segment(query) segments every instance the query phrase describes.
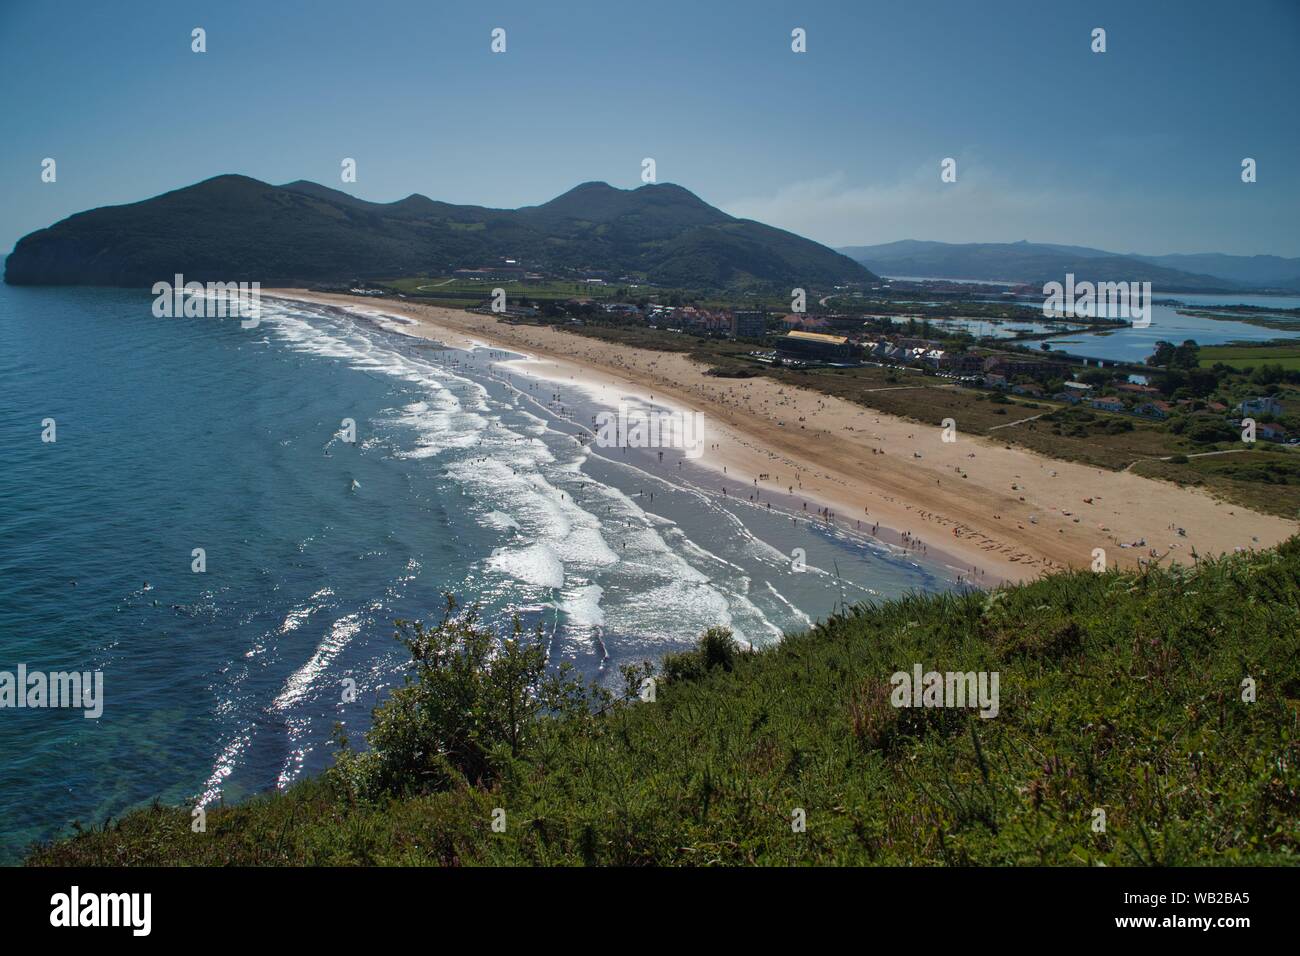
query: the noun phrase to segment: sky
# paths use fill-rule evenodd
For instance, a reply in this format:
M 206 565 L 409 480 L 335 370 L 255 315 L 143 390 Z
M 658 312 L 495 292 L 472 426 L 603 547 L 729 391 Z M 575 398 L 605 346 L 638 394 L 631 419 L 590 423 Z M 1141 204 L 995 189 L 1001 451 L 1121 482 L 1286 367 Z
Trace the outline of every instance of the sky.
M 833 246 L 864 245 L 910 238 L 960 242 L 1041 241 L 1147 254 L 1211 252 L 1300 256 L 1300 0 L 936 0 L 567 2 L 264 0 L 61 0 L 0 0 L 0 255 L 22 235 L 84 209 L 139 200 L 222 173 L 241 173 L 275 184 L 306 178 L 379 202 L 421 193 L 443 201 L 505 207 L 538 204 L 590 179 L 629 189 L 640 185 L 643 158 L 654 158 L 658 182 L 676 182 L 731 214 L 764 221 Z M 342 159 L 356 160 L 356 183 L 340 182 Z M 956 160 L 956 182 L 941 183 L 941 162 Z M 1257 182 L 1242 183 L 1241 163 L 1256 160 Z M 806 53 L 791 51 L 793 29 L 806 30 Z M 40 179 L 44 158 L 56 159 L 56 182 Z M 206 30 L 206 53 L 191 50 L 195 27 Z M 1092 52 L 1094 28 L 1106 30 L 1106 52 Z M 490 50 L 496 28 L 505 30 L 505 53 Z

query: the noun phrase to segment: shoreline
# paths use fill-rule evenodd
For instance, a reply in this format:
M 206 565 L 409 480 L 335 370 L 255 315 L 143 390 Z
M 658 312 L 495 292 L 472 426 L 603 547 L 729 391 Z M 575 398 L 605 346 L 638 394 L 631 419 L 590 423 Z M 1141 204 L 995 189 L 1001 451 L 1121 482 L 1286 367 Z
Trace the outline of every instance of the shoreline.
M 1161 558 L 1191 564 L 1194 557 L 1275 545 L 1296 532 L 1296 523 L 1219 501 L 1198 490 L 1044 456 L 986 438 L 963 435 L 952 445 L 940 442 L 939 429 L 762 377 L 737 381 L 713 378 L 684 354 L 618 346 L 546 326 L 502 324 L 495 317 L 402 300 L 375 300 L 296 289 L 267 289 L 264 295 L 339 309 L 367 318 L 402 316 L 400 333 L 460 348 L 486 347 L 512 351 L 525 358 L 498 362 L 504 370 L 587 388 L 598 398 L 609 389 L 703 415 L 707 450 L 695 463 L 716 472 L 720 489 L 737 486 L 804 500 L 809 507 L 829 508 L 838 526 L 954 569 L 969 585 L 982 587 L 1032 579 L 1052 570 L 1090 567 L 1094 548 L 1104 548 L 1108 567 L 1133 568 L 1154 549 Z M 856 526 L 858 522 L 879 526 L 876 533 Z
M 359 317 L 372 320 L 396 314 L 415 322 L 388 329 L 395 334 L 431 340 L 460 350 L 493 349 L 519 354 L 521 358 L 492 360 L 492 366 L 541 382 L 549 382 L 582 389 L 592 400 L 614 406 L 619 399 L 606 393 L 611 387 L 623 394 L 645 390 L 634 397 L 677 412 L 701 411 L 704 415 L 704 451 L 691 461 L 695 466 L 714 473 L 718 487 L 703 490 L 758 507 L 756 502 L 733 493 L 739 488 L 756 488 L 754 484 L 745 485 L 738 476 L 760 466 L 736 447 L 737 440 L 749 445 L 750 439 L 740 439 L 707 410 L 666 388 L 625 376 L 607 373 L 608 369 L 597 369 L 544 350 L 530 349 L 478 331 L 471 332 L 421 316 L 407 315 L 396 309 L 381 310 L 342 294 L 336 302 L 330 295 L 278 289 L 265 293 L 270 297 L 336 308 Z M 992 562 L 947 546 L 946 542 L 935 545 L 864 514 L 865 521 L 842 515 L 843 504 L 836 496 L 807 490 L 797 476 L 794 485 L 775 486 L 773 481 L 759 483 L 758 488 L 795 517 L 801 514 L 800 501 L 808 506 L 802 520 L 832 527 L 837 531 L 881 544 L 900 559 L 922 561 L 952 576 L 958 584 L 982 588 L 996 587 L 1010 578 L 989 569 Z M 817 513 L 823 507 L 832 513 L 824 520 Z M 464 313 L 471 318 L 484 318 L 471 313 Z

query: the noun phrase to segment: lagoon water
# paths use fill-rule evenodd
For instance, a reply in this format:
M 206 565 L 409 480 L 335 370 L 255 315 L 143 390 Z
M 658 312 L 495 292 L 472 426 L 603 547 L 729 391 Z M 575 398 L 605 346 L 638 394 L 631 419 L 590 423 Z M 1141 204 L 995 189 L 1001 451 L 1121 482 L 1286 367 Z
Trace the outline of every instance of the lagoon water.
M 1178 300 L 1183 306 L 1152 304 L 1151 324 L 1144 328 L 1128 327 L 1097 333 L 1076 328 L 1044 340 L 1054 349 L 1074 355 L 1111 362 L 1141 363 L 1154 352 L 1156 343 L 1162 340 L 1178 343 L 1191 339 L 1203 346 L 1240 342 L 1263 342 L 1300 338 L 1300 332 L 1269 328 L 1227 318 L 1219 319 L 1179 314 L 1179 309 L 1195 309 L 1209 311 L 1231 305 L 1246 305 L 1277 309 L 1300 309 L 1300 297 L 1274 295 L 1165 293 L 1153 292 L 1153 300 Z M 1010 338 L 1017 334 L 1049 332 L 1068 324 L 1064 322 L 993 322 L 976 319 L 933 319 L 932 324 L 943 329 L 967 332 L 977 337 Z M 1009 284 L 971 280 L 945 279 L 941 281 L 993 286 Z M 1015 300 L 1019 304 L 1039 308 L 1043 301 L 1023 297 Z M 904 325 L 910 320 L 905 316 L 894 316 L 895 324 Z M 940 305 L 935 300 L 917 304 Z
M 326 767 L 336 721 L 357 739 L 384 690 L 401 681 L 405 654 L 393 637 L 394 619 L 436 619 L 445 593 L 482 605 L 486 619 L 506 628 L 512 615 L 542 630 L 553 661 L 570 660 L 591 677 L 618 687 L 617 665 L 685 648 L 708 626 L 722 623 L 756 646 L 832 613 L 837 604 L 954 587 L 949 571 L 850 532 L 819 527 L 795 506 L 720 494 L 718 477 L 695 464 L 590 447 L 574 439 L 600 408 L 590 395 L 501 366 L 502 353 L 442 349 L 401 334 L 401 324 L 286 303 L 265 307 L 261 326 L 244 330 L 236 320 L 154 318 L 147 294 L 122 290 L 0 287 L 0 669 L 103 671 L 105 711 L 94 721 L 74 710 L 0 709 L 0 862 L 14 862 L 28 844 L 156 799 L 179 804 L 239 799 Z M 356 421 L 355 444 L 338 435 L 344 418 Z M 56 442 L 40 440 L 46 418 L 56 420 Z M 793 549 L 807 553 L 807 571 L 793 570 Z M 191 570 L 196 547 L 206 554 L 206 572 Z M 348 677 L 359 687 L 355 703 L 342 700 Z
M 1269 328 L 1238 321 L 1179 314 L 1179 307 L 1211 311 L 1216 307 L 1231 305 L 1252 305 L 1266 308 L 1289 309 L 1300 308 L 1300 297 L 1284 296 L 1178 294 L 1165 295 L 1153 293 L 1153 299 L 1178 299 L 1185 306 L 1152 305 L 1151 324 L 1145 328 L 1125 328 L 1105 335 L 1072 333 L 1046 340 L 1053 348 L 1089 358 L 1140 363 L 1154 351 L 1156 343 L 1161 340 L 1179 343 L 1191 339 L 1203 346 L 1237 342 L 1263 342 L 1300 337 L 1300 332 Z

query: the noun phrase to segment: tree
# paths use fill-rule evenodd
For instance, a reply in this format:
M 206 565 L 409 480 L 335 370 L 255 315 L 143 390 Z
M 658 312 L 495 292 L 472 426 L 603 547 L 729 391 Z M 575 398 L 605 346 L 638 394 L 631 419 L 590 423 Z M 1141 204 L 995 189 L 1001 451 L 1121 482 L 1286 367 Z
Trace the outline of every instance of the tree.
M 1264 386 L 1270 386 L 1282 382 L 1285 378 L 1285 371 L 1281 364 L 1265 364 L 1254 370 L 1250 378 L 1252 384 Z
M 1219 387 L 1219 376 L 1210 369 L 1202 369 L 1198 367 L 1190 369 L 1187 373 L 1187 387 L 1194 396 L 1201 398 L 1211 396 Z
M 1147 365 L 1159 367 L 1168 367 L 1172 359 L 1175 347 L 1172 343 L 1162 340 L 1156 342 L 1152 353 L 1146 360 Z
M 1199 345 L 1193 340 L 1185 340 L 1181 345 L 1175 348 L 1171 364 L 1181 369 L 1194 369 L 1199 367 Z
M 1173 343 L 1161 340 L 1156 343 L 1153 353 L 1146 360 L 1147 365 L 1166 368 L 1191 369 L 1199 366 L 1199 345 L 1193 340 L 1188 339 L 1176 347 Z
M 741 651 L 730 629 L 718 625 L 708 629 L 701 638 L 696 650 L 666 655 L 663 662 L 665 678 L 670 681 L 691 681 L 700 679 L 715 669 L 730 671 L 734 668 Z

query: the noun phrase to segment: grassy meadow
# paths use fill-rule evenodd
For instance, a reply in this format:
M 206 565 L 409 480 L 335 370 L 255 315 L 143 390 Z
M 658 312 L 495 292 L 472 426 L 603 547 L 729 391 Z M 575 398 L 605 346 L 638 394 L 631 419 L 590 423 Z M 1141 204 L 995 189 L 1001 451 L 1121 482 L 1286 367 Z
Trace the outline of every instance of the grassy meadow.
M 1201 367 L 1211 367 L 1218 362 L 1238 369 L 1255 368 L 1265 365 L 1279 365 L 1288 370 L 1300 370 L 1300 345 L 1270 344 L 1260 346 L 1240 345 L 1202 346 L 1199 353 Z

